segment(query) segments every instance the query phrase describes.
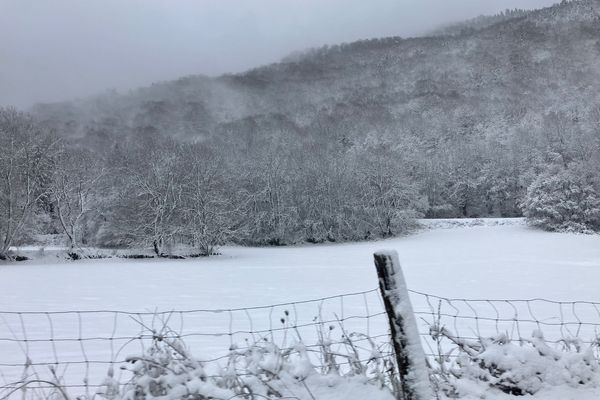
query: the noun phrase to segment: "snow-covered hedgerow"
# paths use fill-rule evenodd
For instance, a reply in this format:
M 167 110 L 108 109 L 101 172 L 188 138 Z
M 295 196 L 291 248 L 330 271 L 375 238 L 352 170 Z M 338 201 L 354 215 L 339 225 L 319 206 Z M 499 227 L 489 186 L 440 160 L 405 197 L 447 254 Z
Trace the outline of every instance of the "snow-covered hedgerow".
M 511 341 L 505 333 L 495 337 L 476 340 L 467 340 L 456 337 L 445 328 L 433 327 L 431 335 L 439 341 L 446 340 L 455 345 L 450 352 L 442 353 L 436 358 L 433 373 L 439 392 L 450 398 L 461 398 L 467 396 L 482 396 L 486 393 L 501 392 L 514 396 L 533 395 L 553 387 L 584 388 L 600 388 L 600 366 L 597 355 L 598 344 L 584 345 L 580 339 L 564 340 L 558 345 L 552 345 L 545 340 L 541 331 L 534 331 L 530 340 Z

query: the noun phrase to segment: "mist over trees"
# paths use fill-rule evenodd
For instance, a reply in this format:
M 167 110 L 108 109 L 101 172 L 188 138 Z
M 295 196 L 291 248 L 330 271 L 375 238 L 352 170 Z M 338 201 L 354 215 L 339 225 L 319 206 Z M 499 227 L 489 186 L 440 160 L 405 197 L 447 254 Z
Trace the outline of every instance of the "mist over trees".
M 599 230 L 600 222 L 600 1 L 578 0 L 537 11 L 514 11 L 460 25 L 430 37 L 410 39 L 387 38 L 326 47 L 293 55 L 280 63 L 217 78 L 189 77 L 122 94 L 108 93 L 91 99 L 36 106 L 29 115 L 10 109 L 0 109 L 0 137 L 4 145 L 0 155 L 0 257 L 6 257 L 9 246 L 60 234 L 72 249 L 82 246 L 148 246 L 161 256 L 183 243 L 199 254 L 211 254 L 224 242 L 265 245 L 370 239 L 400 234 L 414 226 L 414 217 L 503 217 L 526 216 L 534 223 L 549 229 Z

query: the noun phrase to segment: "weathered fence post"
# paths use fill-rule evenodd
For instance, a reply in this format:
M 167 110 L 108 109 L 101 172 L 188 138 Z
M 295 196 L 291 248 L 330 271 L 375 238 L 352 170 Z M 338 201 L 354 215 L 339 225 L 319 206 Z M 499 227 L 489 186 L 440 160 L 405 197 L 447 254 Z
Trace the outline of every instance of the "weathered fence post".
M 380 251 L 374 254 L 375 265 L 379 279 L 379 286 L 389 320 L 391 335 L 398 368 L 401 392 L 398 399 L 407 400 L 429 400 L 433 398 L 425 356 L 421 343 L 407 288 L 396 251 Z

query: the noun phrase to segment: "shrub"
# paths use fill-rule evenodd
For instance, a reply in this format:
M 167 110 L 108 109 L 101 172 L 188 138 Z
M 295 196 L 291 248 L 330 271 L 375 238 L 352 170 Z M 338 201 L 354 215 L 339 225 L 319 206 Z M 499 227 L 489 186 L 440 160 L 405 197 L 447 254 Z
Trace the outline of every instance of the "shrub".
M 497 390 L 513 396 L 533 395 L 552 386 L 562 386 L 574 388 L 585 387 L 598 387 L 600 383 L 600 365 L 596 355 L 598 344 L 585 345 L 581 340 L 564 338 L 557 347 L 545 340 L 541 331 L 534 331 L 530 340 L 513 341 L 506 334 L 500 334 L 492 338 L 465 339 L 457 337 L 444 327 L 434 326 L 431 330 L 433 339 L 450 341 L 454 345 L 455 357 L 447 357 L 451 353 L 442 354 L 436 358 L 437 364 L 433 373 L 438 390 L 451 398 L 458 398 L 468 395 L 484 398 L 486 393 Z
M 327 397 L 338 391 L 349 393 L 362 392 L 366 393 L 353 398 L 370 398 L 376 400 L 390 400 L 394 398 L 388 386 L 390 378 L 388 372 L 391 362 L 381 355 L 372 342 L 371 358 L 363 361 L 357 356 L 357 346 L 352 340 L 364 340 L 366 337 L 349 334 L 345 340 L 347 354 L 341 354 L 335 351 L 327 338 L 328 333 L 321 333 L 323 340 L 318 350 L 323 360 L 321 368 L 314 365 L 309 353 L 316 350 L 299 342 L 289 347 L 279 346 L 267 338 L 262 338 L 242 349 L 232 345 L 228 357 L 224 358 L 224 365 L 206 364 L 196 359 L 191 355 L 183 341 L 178 338 L 176 333 L 165 327 L 160 332 L 152 331 L 152 344 L 143 354 L 127 357 L 127 364 L 122 367 L 130 372 L 133 378 L 122 387 L 114 378 L 114 371 L 110 369 L 107 376 L 96 392 L 96 396 L 109 400 L 140 400 L 158 398 L 165 400 L 185 399 L 190 400 L 262 399 L 289 399 L 308 400 Z
M 523 205 L 525 215 L 530 223 L 548 230 L 559 231 L 572 231 L 583 232 L 600 230 L 600 196 L 590 181 L 586 174 L 579 174 L 572 170 L 564 169 L 554 173 L 545 173 L 539 176 L 528 188 L 527 195 Z

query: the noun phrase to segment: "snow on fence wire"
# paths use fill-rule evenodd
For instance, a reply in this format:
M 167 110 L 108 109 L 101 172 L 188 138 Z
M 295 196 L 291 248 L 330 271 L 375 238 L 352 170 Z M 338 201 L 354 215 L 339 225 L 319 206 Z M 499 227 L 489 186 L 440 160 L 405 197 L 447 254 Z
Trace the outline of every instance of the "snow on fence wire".
M 0 399 L 23 397 L 27 387 L 28 398 L 45 397 L 59 385 L 68 393 L 93 398 L 105 388 L 105 379 L 109 374 L 119 386 L 129 385 L 132 378 L 131 365 L 142 356 L 158 341 L 182 341 L 206 371 L 207 377 L 222 376 L 224 370 L 230 367 L 233 359 L 246 356 L 254 349 L 269 344 L 286 354 L 305 352 L 316 370 L 323 373 L 360 373 L 394 390 L 395 381 L 401 377 L 390 331 L 389 317 L 380 290 L 376 289 L 321 298 L 256 307 L 134 312 L 105 310 L 89 311 L 27 312 L 0 312 Z M 444 372 L 444 365 L 466 353 L 477 361 L 477 346 L 489 337 L 495 343 L 522 345 L 540 342 L 542 332 L 544 343 L 564 348 L 586 346 L 593 349 L 597 361 L 600 320 L 600 303 L 585 301 L 556 301 L 545 299 L 468 299 L 444 297 L 408 289 L 418 332 L 430 371 Z M 242 368 L 234 372 L 240 376 L 247 373 Z

